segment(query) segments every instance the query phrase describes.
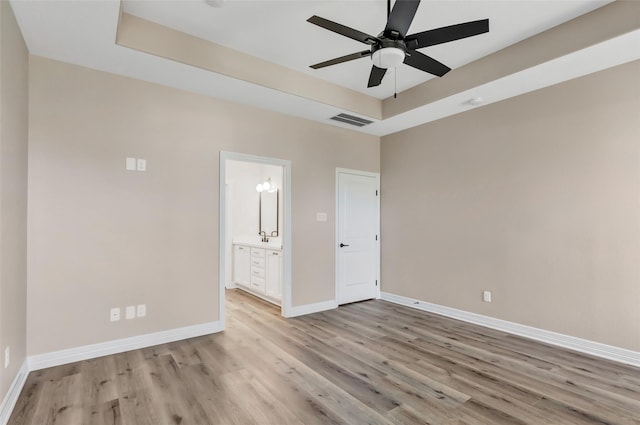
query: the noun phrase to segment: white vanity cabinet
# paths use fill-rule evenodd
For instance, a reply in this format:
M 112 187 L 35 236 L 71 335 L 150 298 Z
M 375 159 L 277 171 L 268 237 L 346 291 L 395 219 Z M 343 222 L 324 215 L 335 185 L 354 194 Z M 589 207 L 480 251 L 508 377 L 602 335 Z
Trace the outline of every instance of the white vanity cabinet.
M 283 265 L 282 258 L 282 251 L 278 250 L 272 250 L 268 249 L 265 250 L 266 260 L 266 279 L 265 283 L 267 296 L 281 300 L 281 295 L 282 269 Z
M 234 244 L 234 255 L 233 259 L 234 281 L 240 288 L 273 303 L 280 304 L 281 297 L 282 275 L 282 251 L 278 249 L 270 249 L 246 245 Z
M 247 286 L 250 284 L 250 248 L 246 246 L 234 245 L 233 254 L 233 279 L 236 284 Z
M 251 247 L 251 259 L 250 276 L 251 289 L 258 292 L 263 294 L 266 293 L 265 276 L 266 278 L 265 267 L 265 249 Z

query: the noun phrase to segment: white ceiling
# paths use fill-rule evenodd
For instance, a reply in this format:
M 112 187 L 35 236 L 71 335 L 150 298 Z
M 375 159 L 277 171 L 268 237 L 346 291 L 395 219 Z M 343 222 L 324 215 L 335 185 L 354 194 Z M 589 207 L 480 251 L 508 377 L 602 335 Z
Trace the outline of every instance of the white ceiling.
M 315 14 L 375 35 L 379 33 L 386 20 L 386 2 L 382 0 L 321 1 L 311 0 L 272 1 L 224 0 L 221 7 L 211 7 L 202 0 L 124 1 L 126 12 L 241 51 L 379 98 L 390 97 L 393 92 L 393 74 L 387 76 L 380 87 L 372 89 L 365 88 L 371 64 L 367 58 L 318 70 L 309 69 L 309 64 L 365 49 L 364 45 L 308 23 L 306 19 Z M 306 99 L 116 45 L 115 40 L 120 4 L 119 0 L 10 0 L 31 54 L 37 55 L 109 72 L 335 125 L 346 126 L 326 119 L 342 111 L 333 106 Z M 490 18 L 490 33 L 422 50 L 453 68 L 460 66 L 606 4 L 611 0 L 501 0 L 436 1 L 422 0 L 410 32 L 484 18 Z M 609 44 L 600 45 L 505 78 L 489 84 L 358 129 L 371 134 L 384 135 L 469 109 L 465 101 L 471 96 L 482 95 L 486 104 L 638 58 L 640 34 L 636 31 Z M 400 66 L 397 77 L 398 93 L 425 81 L 431 76 L 406 66 Z
M 212 7 L 203 1 L 127 1 L 123 3 L 125 12 L 196 36 L 334 83 L 382 99 L 392 96 L 394 92 L 394 75 L 389 73 L 378 88 L 366 88 L 371 66 L 370 58 L 365 58 L 317 70 L 310 69 L 308 65 L 363 50 L 367 50 L 368 46 L 306 22 L 314 14 L 373 35 L 379 35 L 386 23 L 387 0 L 315 1 L 272 1 L 224 0 L 221 7 Z M 490 18 L 490 33 L 420 50 L 452 68 L 456 68 L 583 14 L 610 2 L 610 0 L 580 1 L 507 0 L 499 1 L 463 0 L 431 1 L 426 0 L 421 3 L 408 33 L 413 33 L 463 22 Z M 397 91 L 401 92 L 435 77 L 403 64 L 397 70 Z

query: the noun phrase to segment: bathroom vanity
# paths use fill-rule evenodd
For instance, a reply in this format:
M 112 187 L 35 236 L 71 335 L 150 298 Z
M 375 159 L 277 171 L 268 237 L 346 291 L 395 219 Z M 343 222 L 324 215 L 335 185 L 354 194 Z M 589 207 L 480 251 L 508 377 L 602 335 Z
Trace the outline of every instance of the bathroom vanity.
M 245 225 L 241 226 L 240 230 L 236 229 L 232 242 L 232 281 L 235 287 L 246 291 L 276 305 L 281 305 L 283 278 L 283 261 L 282 240 L 280 232 L 280 205 L 279 190 L 270 177 L 263 182 L 257 185 L 258 196 L 257 223 L 257 233 L 252 226 L 251 222 L 244 221 Z M 251 212 L 251 207 L 249 206 L 243 210 L 238 209 L 238 220 L 242 218 L 242 213 Z M 280 178 L 278 184 L 282 184 Z M 255 196 L 256 192 L 251 193 Z
M 238 287 L 278 306 L 281 302 L 282 280 L 283 271 L 282 250 L 280 245 L 273 243 L 260 243 L 234 242 L 233 247 L 233 281 Z

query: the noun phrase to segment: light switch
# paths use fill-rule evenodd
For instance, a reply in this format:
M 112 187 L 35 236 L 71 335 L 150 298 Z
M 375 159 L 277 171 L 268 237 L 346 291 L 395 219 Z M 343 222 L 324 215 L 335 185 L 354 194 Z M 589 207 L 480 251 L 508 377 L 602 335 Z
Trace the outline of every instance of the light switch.
M 136 167 L 137 167 L 136 163 L 136 159 L 131 157 L 127 157 L 126 160 L 126 170 L 129 171 L 136 171 Z
M 326 222 L 327 220 L 327 213 L 323 212 L 318 212 L 317 215 L 317 221 L 320 222 Z
M 136 307 L 132 305 L 133 306 L 126 306 L 125 314 L 125 318 L 128 320 L 133 319 L 136 317 Z
M 137 317 L 142 317 L 146 316 L 146 304 L 141 304 L 137 306 Z
M 137 159 L 137 171 L 146 171 L 146 160 L 144 159 Z

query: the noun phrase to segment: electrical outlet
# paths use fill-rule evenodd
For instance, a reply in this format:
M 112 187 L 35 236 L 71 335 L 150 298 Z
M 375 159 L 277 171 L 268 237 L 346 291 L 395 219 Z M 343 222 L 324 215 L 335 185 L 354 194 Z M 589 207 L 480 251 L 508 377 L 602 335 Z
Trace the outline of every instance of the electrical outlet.
M 120 308 L 116 308 L 118 307 L 114 308 L 111 308 L 110 313 L 110 321 L 112 322 L 121 320 L 120 319 Z
M 137 317 L 145 317 L 146 315 L 146 304 L 139 304 L 141 305 L 137 305 Z
M 5 348 L 4 357 L 4 368 L 8 368 L 10 364 L 10 346 L 8 346 Z
M 125 314 L 125 318 L 128 320 L 137 318 L 136 317 L 136 307 L 132 305 L 130 306 L 126 306 Z
M 142 172 L 146 171 L 147 164 L 145 159 L 139 158 L 141 159 L 137 159 L 137 171 L 142 171 Z
M 483 291 L 483 301 L 486 302 L 491 302 L 492 300 L 492 295 L 491 291 Z

